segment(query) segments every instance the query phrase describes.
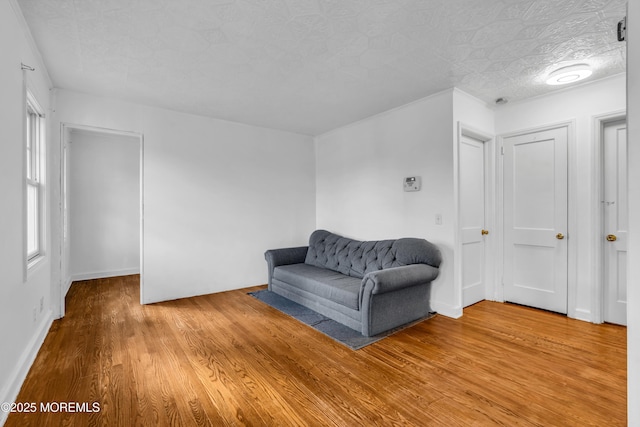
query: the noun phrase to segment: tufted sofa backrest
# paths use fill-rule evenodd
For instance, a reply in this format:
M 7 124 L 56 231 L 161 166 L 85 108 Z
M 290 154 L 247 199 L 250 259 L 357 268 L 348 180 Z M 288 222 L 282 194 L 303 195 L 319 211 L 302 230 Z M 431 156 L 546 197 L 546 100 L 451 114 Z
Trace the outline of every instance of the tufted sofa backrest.
M 441 253 L 437 247 L 424 239 L 404 238 L 393 240 L 372 241 L 366 242 L 354 240 L 337 235 L 325 230 L 316 230 L 311 234 L 305 263 L 316 266 L 333 270 L 349 276 L 361 278 L 369 272 L 389 268 L 421 263 L 427 264 L 437 268 L 441 261 Z

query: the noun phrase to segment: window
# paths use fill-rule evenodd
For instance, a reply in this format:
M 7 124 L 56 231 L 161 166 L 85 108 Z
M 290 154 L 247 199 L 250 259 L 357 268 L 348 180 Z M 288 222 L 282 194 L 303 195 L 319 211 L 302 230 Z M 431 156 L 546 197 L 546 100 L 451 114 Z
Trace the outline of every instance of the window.
M 25 171 L 26 195 L 26 256 L 27 268 L 33 265 L 44 255 L 43 244 L 44 195 L 43 190 L 44 164 L 42 160 L 44 149 L 44 116 L 40 107 L 31 93 L 27 92 L 25 141 L 26 157 Z

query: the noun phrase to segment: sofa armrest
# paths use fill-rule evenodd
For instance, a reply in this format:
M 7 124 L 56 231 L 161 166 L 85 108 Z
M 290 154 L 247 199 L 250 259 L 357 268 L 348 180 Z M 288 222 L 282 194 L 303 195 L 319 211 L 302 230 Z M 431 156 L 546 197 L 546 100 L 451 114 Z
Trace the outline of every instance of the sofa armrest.
M 392 268 L 371 272 L 364 276 L 360 290 L 360 307 L 362 314 L 362 334 L 366 336 L 372 336 L 426 316 L 430 311 L 430 299 L 431 283 L 438 275 L 439 269 L 426 264 L 412 264 L 404 266 Z
M 274 269 L 278 266 L 285 265 L 304 263 L 307 254 L 308 246 L 301 247 L 296 247 L 286 248 L 267 250 L 264 255 L 268 265 L 268 281 L 269 289 L 271 286 L 272 278 Z
M 430 312 L 430 302 L 431 282 L 438 276 L 439 270 L 429 265 L 423 264 L 414 264 L 405 266 L 392 268 L 371 272 L 364 276 L 360 290 L 360 306 L 362 314 L 362 335 L 367 336 L 372 336 L 424 317 Z
M 360 299 L 362 302 L 364 293 L 377 294 L 382 294 L 398 290 L 417 285 L 428 283 L 432 281 L 439 275 L 439 269 L 425 264 L 413 264 L 408 266 L 397 267 L 375 271 L 369 273 L 364 276 L 362 283 Z

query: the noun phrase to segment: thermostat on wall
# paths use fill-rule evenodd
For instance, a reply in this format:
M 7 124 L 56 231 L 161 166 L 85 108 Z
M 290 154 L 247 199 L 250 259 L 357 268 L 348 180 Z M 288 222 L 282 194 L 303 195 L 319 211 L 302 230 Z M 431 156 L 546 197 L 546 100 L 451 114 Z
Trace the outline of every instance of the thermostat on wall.
M 404 178 L 404 191 L 409 192 L 415 191 L 419 191 L 421 188 L 421 177 L 419 176 L 414 176 L 412 177 L 408 177 Z

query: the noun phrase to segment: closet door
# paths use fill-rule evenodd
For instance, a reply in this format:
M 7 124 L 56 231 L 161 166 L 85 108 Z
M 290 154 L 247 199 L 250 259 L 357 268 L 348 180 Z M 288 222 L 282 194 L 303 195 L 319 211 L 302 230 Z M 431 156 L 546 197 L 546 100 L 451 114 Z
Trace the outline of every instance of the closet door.
M 486 176 L 485 172 L 486 158 L 485 142 L 462 134 L 460 141 L 460 227 L 462 251 L 462 274 L 463 308 L 485 299 L 486 267 L 486 241 L 488 234 L 485 223 L 486 219 L 485 205 L 486 195 Z
M 568 247 L 567 243 L 568 213 L 568 127 L 560 127 L 512 136 L 504 139 L 504 300 L 561 313 L 567 313 L 568 272 Z
M 627 178 L 627 144 L 626 121 L 605 124 L 603 135 L 604 139 L 604 199 L 603 203 L 604 215 L 604 237 L 605 241 L 604 254 L 604 321 L 617 324 L 626 325 L 627 285 L 626 275 L 627 265 L 627 231 L 628 227 Z

